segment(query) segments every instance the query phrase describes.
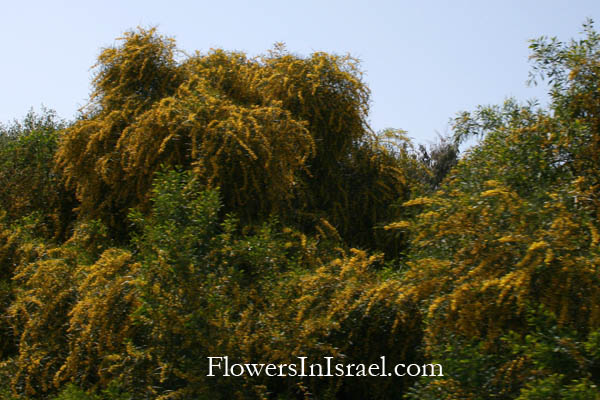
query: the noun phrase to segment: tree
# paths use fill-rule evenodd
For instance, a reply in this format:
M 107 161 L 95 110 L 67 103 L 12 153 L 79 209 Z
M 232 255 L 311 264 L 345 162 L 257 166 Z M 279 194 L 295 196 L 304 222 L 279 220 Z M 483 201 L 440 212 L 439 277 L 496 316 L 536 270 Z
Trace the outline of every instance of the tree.
M 234 211 L 245 221 L 260 222 L 275 213 L 310 231 L 321 218 L 326 218 L 352 243 L 370 245 L 369 232 L 375 224 L 388 218 L 387 205 L 408 193 L 406 181 L 398 161 L 379 142 L 366 123 L 369 91 L 363 82 L 355 59 L 318 52 L 306 58 L 290 54 L 281 46 L 258 58 L 250 59 L 245 54 L 215 50 L 205 55 L 197 54 L 177 62 L 174 41 L 148 29 L 125 33 L 121 46 L 104 50 L 99 58 L 91 101 L 87 112 L 65 132 L 57 156 L 57 163 L 80 202 L 79 210 L 83 218 L 101 218 L 119 237 L 128 230 L 122 223 L 129 209 L 135 207 L 147 208 L 152 178 L 162 166 L 177 166 L 192 170 L 202 184 L 209 188 L 220 188 L 226 211 Z
M 16 221 L 33 213 L 40 213 L 46 236 L 61 239 L 67 235 L 67 230 L 74 218 L 72 211 L 75 202 L 72 193 L 65 189 L 62 175 L 54 170 L 54 156 L 57 149 L 60 131 L 66 128 L 66 123 L 58 118 L 54 110 L 42 109 L 41 113 L 29 112 L 22 121 L 16 121 L 11 125 L 0 128 L 0 185 L 3 189 L 0 193 L 0 210 L 4 211 L 9 221 Z
M 551 78 L 552 104 L 548 110 L 537 109 L 534 104 L 522 105 L 510 100 L 502 107 L 482 107 L 473 113 L 463 113 L 457 119 L 455 128 L 458 138 L 476 134 L 483 136 L 482 142 L 468 152 L 439 191 L 430 196 L 411 200 L 403 205 L 419 210 L 413 220 L 391 224 L 388 228 L 409 230 L 412 234 L 409 269 L 404 277 L 407 285 L 403 295 L 422 303 L 426 321 L 425 342 L 430 356 L 444 360 L 456 370 L 451 379 L 424 382 L 414 393 L 415 398 L 423 398 L 442 391 L 447 398 L 540 398 L 544 396 L 567 398 L 598 398 L 597 355 L 590 342 L 600 327 L 598 264 L 599 241 L 597 212 L 598 166 L 594 152 L 597 145 L 597 70 L 600 41 L 596 32 L 586 25 L 586 39 L 568 44 L 543 38 L 532 42 L 534 69 Z

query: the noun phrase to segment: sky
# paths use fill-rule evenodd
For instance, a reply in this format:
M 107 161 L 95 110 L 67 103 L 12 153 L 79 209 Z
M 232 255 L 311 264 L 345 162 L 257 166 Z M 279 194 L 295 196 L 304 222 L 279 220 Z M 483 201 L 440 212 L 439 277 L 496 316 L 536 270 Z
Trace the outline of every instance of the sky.
M 546 86 L 526 87 L 529 70 L 529 40 L 544 35 L 555 36 L 564 41 L 580 37 L 582 23 L 588 18 L 600 21 L 600 0 L 440 1 L 351 1 L 306 0 L 284 1 L 178 1 L 128 0 L 112 1 L 4 1 L 0 14 L 0 122 L 5 124 L 23 117 L 29 109 L 39 110 L 42 105 L 55 110 L 61 118 L 72 119 L 88 99 L 95 60 L 103 47 L 114 45 L 123 32 L 138 27 L 157 26 L 161 34 L 175 38 L 179 48 L 191 54 L 196 50 L 206 52 L 212 48 L 243 51 L 252 56 L 264 53 L 276 42 L 284 42 L 291 52 L 305 56 L 317 51 L 351 55 L 360 59 L 365 81 L 371 90 L 370 125 L 376 130 L 387 128 L 403 129 L 418 143 L 433 143 L 438 135 L 451 133 L 450 119 L 459 112 L 473 110 L 479 105 L 500 104 L 509 96 L 522 101 L 538 98 L 543 106 L 547 101 Z

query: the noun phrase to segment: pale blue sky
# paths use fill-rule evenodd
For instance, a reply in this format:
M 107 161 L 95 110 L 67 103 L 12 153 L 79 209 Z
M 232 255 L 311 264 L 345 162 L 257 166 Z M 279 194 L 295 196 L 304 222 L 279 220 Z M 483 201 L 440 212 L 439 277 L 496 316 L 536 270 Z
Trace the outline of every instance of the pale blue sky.
M 0 51 L 3 61 L 0 65 L 0 123 L 22 117 L 31 106 L 38 110 L 41 104 L 56 110 L 61 117 L 71 119 L 85 102 L 90 90 L 91 66 L 102 47 L 112 45 L 121 32 L 139 26 L 158 25 L 161 33 L 175 37 L 180 48 L 189 52 L 219 47 L 229 50 L 242 50 L 252 56 L 265 52 L 275 42 L 285 42 L 290 51 L 301 54 L 322 51 L 351 54 L 360 59 L 372 92 L 371 123 L 376 131 L 388 127 L 405 129 L 418 142 L 425 143 L 435 139 L 436 132 L 444 133 L 449 130 L 448 120 L 461 110 L 471 110 L 479 104 L 500 104 L 508 95 L 523 100 L 535 97 L 545 100 L 545 88 L 527 88 L 525 82 L 528 76 L 528 39 L 543 35 L 554 36 L 567 40 L 578 35 L 586 17 L 600 20 L 600 0 L 540 1 L 460 1 L 282 1 L 139 1 L 135 0 L 107 1 L 14 1 L 3 1 L 0 16 Z

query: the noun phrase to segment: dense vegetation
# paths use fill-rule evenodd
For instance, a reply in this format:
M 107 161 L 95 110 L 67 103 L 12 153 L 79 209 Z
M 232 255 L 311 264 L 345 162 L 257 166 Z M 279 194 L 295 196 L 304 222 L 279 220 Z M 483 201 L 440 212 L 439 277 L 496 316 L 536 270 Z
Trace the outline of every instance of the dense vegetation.
M 400 129 L 374 133 L 367 123 L 369 95 L 356 59 L 318 52 L 303 58 L 278 45 L 263 56 L 251 58 L 240 52 L 213 51 L 182 56 L 171 39 L 144 28 L 126 33 L 118 46 L 104 49 L 98 58 L 90 103 L 75 121 L 62 121 L 50 110 L 34 113 L 0 130 L 0 397 L 8 399 L 223 399 L 238 398 L 393 399 L 600 399 L 600 37 L 589 22 L 581 40 L 565 43 L 543 37 L 532 42 L 533 79 L 549 79 L 551 104 L 546 108 L 509 100 L 502 106 L 486 106 L 456 117 L 452 135 L 427 148 L 415 148 Z M 207 357 L 225 355 L 237 362 L 286 364 L 303 355 L 314 361 L 329 356 L 345 363 L 376 363 L 382 355 L 397 363 L 442 363 L 444 377 L 207 377 Z M 459 158 L 459 144 L 475 135 L 480 141 Z

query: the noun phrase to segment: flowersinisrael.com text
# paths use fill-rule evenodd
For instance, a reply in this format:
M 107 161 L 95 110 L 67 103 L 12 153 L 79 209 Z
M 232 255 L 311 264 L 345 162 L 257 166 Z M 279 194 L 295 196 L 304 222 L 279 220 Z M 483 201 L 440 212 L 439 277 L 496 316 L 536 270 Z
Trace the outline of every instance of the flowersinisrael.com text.
M 265 375 L 271 377 L 284 377 L 288 376 L 309 377 L 359 377 L 368 376 L 375 377 L 408 376 L 412 377 L 421 376 L 443 376 L 442 364 L 405 364 L 401 363 L 387 365 L 385 356 L 381 356 L 378 363 L 367 364 L 359 363 L 350 363 L 346 364 L 333 362 L 333 357 L 323 357 L 323 363 L 309 363 L 306 357 L 297 357 L 298 362 L 289 364 L 257 363 L 230 363 L 228 356 L 221 357 L 208 357 L 208 376 L 238 377 L 243 375 L 254 376 Z

